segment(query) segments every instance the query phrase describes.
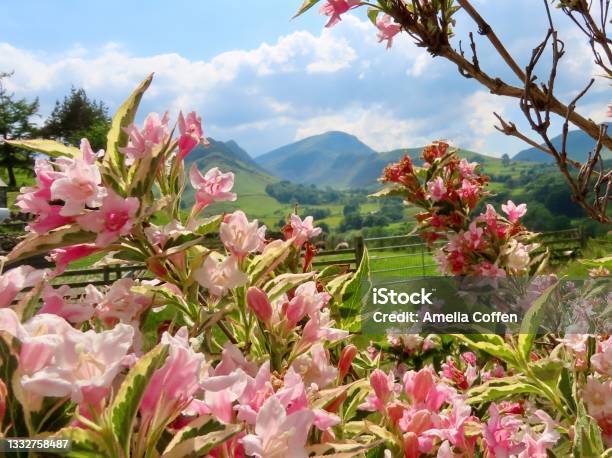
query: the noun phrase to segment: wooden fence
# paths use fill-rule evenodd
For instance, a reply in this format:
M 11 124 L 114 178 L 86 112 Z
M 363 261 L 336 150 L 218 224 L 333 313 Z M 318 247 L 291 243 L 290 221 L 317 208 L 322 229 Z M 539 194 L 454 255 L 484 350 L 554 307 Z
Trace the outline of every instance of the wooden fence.
M 386 237 L 368 238 L 355 237 L 352 248 L 319 251 L 312 263 L 316 269 L 331 265 L 345 265 L 348 269 L 355 270 L 362 258 L 366 247 L 369 251 L 372 271 L 376 273 L 390 272 L 395 275 L 435 275 L 436 269 L 429 248 L 416 236 L 390 236 Z M 107 285 L 125 276 L 137 276 L 145 279 L 148 273 L 144 265 L 97 267 L 69 270 L 53 280 L 53 284 L 66 284 L 73 288 L 82 288 L 89 284 L 97 286 Z M 553 262 L 577 256 L 586 242 L 581 228 L 561 231 L 543 233 L 540 237 L 541 242 L 549 251 Z M 34 263 L 31 259 L 24 262 L 39 268 L 52 267 L 50 263 L 39 257 Z

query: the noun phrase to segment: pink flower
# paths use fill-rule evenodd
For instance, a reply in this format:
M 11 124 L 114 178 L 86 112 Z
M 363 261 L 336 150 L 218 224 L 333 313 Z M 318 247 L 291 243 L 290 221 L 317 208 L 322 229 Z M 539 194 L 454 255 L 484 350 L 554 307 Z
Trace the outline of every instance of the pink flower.
M 388 374 L 388 375 L 379 369 L 375 369 L 370 376 L 370 384 L 374 392 L 369 394 L 366 399 L 365 402 L 359 405 L 359 409 L 369 411 L 377 411 L 384 413 L 386 404 L 393 399 L 396 390 L 395 387 L 394 377 L 392 373 Z
M 485 261 L 475 266 L 474 267 L 476 275 L 488 277 L 506 277 L 506 270 L 502 269 L 495 264 L 493 264 L 487 261 Z
M 9 307 L 16 297 L 23 289 L 33 287 L 41 281 L 45 275 L 46 271 L 42 270 L 37 270 L 33 267 L 24 265 L 9 270 L 0 275 L 0 308 Z
M 258 319 L 267 324 L 270 322 L 273 312 L 272 307 L 265 292 L 258 288 L 253 286 L 248 289 L 246 297 L 248 306 L 253 310 Z
M 307 386 L 314 384 L 319 389 L 323 389 L 335 380 L 338 374 L 338 370 L 329 363 L 329 355 L 321 343 L 317 343 L 311 347 L 309 354 L 304 354 L 297 357 L 291 367 L 300 375 Z
M 91 212 L 77 218 L 78 224 L 85 230 L 98 233 L 96 240 L 96 245 L 102 248 L 106 247 L 112 243 L 121 236 L 129 234 L 133 226 L 135 217 L 139 207 L 139 200 L 134 197 L 122 198 L 113 191 L 109 190 L 108 195 L 103 199 L 102 206 L 98 211 Z
M 95 157 L 87 140 L 83 139 L 81 142 L 81 150 L 83 155 L 83 159 L 75 158 L 71 159 L 64 157 L 56 159 L 56 163 L 62 168 L 62 175 L 54 180 L 51 186 L 51 200 L 64 200 L 64 205 L 59 214 L 63 216 L 73 216 L 81 214 L 85 207 L 94 208 L 100 206 L 107 190 L 102 186 L 101 174 L 95 162 Z
M 223 173 L 216 167 L 209 170 L 203 176 L 199 171 L 194 163 L 190 170 L 190 180 L 192 185 L 196 191 L 195 195 L 196 201 L 195 211 L 197 212 L 214 202 L 225 201 L 235 201 L 237 196 L 230 191 L 234 185 L 234 174 L 231 172 Z
M 250 376 L 255 376 L 258 370 L 257 366 L 255 363 L 247 361 L 240 349 L 230 343 L 226 343 L 224 346 L 221 357 L 221 361 L 214 370 L 214 376 L 227 375 L 233 372 L 237 369 L 241 369 Z
M 506 263 L 508 268 L 513 270 L 519 272 L 527 268 L 530 262 L 529 247 L 515 240 L 511 240 L 509 244 L 509 253 L 507 257 Z
M 492 456 L 507 456 L 519 453 L 523 449 L 523 445 L 519 440 L 519 432 L 524 423 L 511 415 L 501 416 L 495 403 L 492 403 L 489 408 L 489 412 L 490 418 L 485 426 L 483 433 L 483 438 L 486 445 L 487 449 Z
M 292 214 L 290 222 L 291 230 L 291 235 L 294 239 L 294 243 L 296 247 L 300 247 L 307 241 L 317 236 L 322 232 L 321 228 L 315 227 L 313 225 L 313 216 L 306 216 L 303 221 L 297 214 Z
M 49 284 L 43 290 L 42 295 L 43 305 L 37 313 L 42 314 L 46 313 L 57 315 L 72 323 L 81 323 L 90 319 L 94 315 L 94 310 L 91 304 L 83 303 L 68 303 L 65 298 L 71 296 L 71 289 L 67 284 L 55 289 Z
M 27 230 L 36 232 L 42 234 L 50 230 L 72 222 L 72 218 L 58 215 L 62 208 L 62 205 L 50 205 L 48 201 L 52 200 L 51 193 L 51 187 L 54 181 L 62 176 L 62 173 L 55 171 L 53 167 L 49 161 L 41 159 L 36 159 L 34 169 L 36 176 L 37 184 L 33 187 L 22 187 L 19 195 L 16 200 L 16 205 L 24 213 L 30 213 L 36 216 L 36 221 L 28 225 Z
M 426 367 L 417 372 L 413 371 L 406 372 L 403 377 L 404 389 L 408 397 L 412 400 L 415 407 L 420 409 L 423 408 L 434 412 L 438 412 L 444 403 L 448 402 L 456 396 L 456 391 L 452 388 L 438 380 L 434 379 L 434 376 L 431 370 Z
M 319 10 L 320 14 L 325 15 L 331 17 L 325 26 L 326 27 L 332 27 L 341 20 L 341 15 L 354 8 L 359 6 L 360 0 L 327 0 L 326 3 L 321 6 Z
M 26 230 L 34 232 L 38 234 L 44 234 L 52 230 L 74 222 L 74 217 L 61 216 L 61 212 L 63 208 L 61 205 L 50 205 L 43 201 L 39 202 L 39 212 L 37 213 L 37 217 L 35 221 L 28 224 Z
M 99 248 L 93 244 L 79 244 L 55 249 L 50 251 L 47 259 L 57 264 L 53 275 L 59 275 L 63 273 L 71 262 L 81 259 L 99 251 Z
M 161 119 L 157 113 L 150 113 L 145 119 L 143 129 L 139 130 L 137 126 L 133 123 L 123 130 L 129 135 L 128 147 L 119 148 L 119 151 L 126 155 L 127 159 L 126 163 L 129 165 L 138 159 L 142 159 L 151 153 L 154 147 L 161 144 L 167 140 L 168 132 L 168 123 L 169 119 L 167 111 Z
M 431 199 L 435 201 L 439 201 L 439 200 L 443 199 L 446 194 L 447 190 L 444 181 L 441 177 L 437 177 L 434 180 L 427 183 L 427 187 L 430 194 Z
M 606 418 L 612 417 L 612 380 L 600 381 L 590 375 L 582 391 L 582 398 L 587 406 L 589 414 L 599 421 Z
M 154 373 L 146 389 L 140 408 L 142 414 L 148 421 L 158 410 L 158 418 L 165 419 L 176 415 L 190 403 L 195 393 L 200 387 L 200 374 L 204 361 L 204 355 L 193 351 L 188 342 L 189 335 L 187 327 L 181 327 L 174 336 L 166 332 L 162 335 L 161 344 L 169 346 L 169 354 L 163 366 Z
M 473 184 L 467 179 L 463 179 L 461 188 L 457 192 L 460 197 L 471 207 L 475 206 L 479 199 L 479 187 Z
M 290 328 L 294 326 L 307 314 L 312 317 L 315 313 L 325 307 L 331 298 L 329 294 L 325 292 L 319 293 L 314 281 L 309 281 L 299 286 L 296 290 L 294 298 L 290 302 L 286 312 Z
M 93 297 L 97 296 L 98 302 L 96 309 L 96 315 L 109 324 L 120 322 L 125 323 L 132 323 L 137 320 L 140 316 L 152 303 L 152 299 L 144 294 L 133 292 L 132 288 L 136 286 L 134 280 L 130 278 L 122 278 L 113 283 L 104 297 L 94 287 L 90 293 Z
M 474 172 L 479 163 L 474 162 L 470 163 L 464 158 L 460 160 L 459 165 L 459 170 L 462 178 L 470 178 L 474 176 Z
M 255 434 L 248 434 L 242 440 L 247 455 L 263 458 L 304 458 L 308 456 L 305 449 L 306 441 L 310 428 L 314 420 L 314 413 L 306 408 L 288 415 L 277 396 L 271 396 L 265 402 L 257 415 L 255 430 Z
M 209 293 L 214 296 L 220 297 L 225 295 L 229 289 L 238 287 L 243 285 L 247 282 L 248 278 L 246 274 L 240 270 L 237 257 L 229 256 L 222 259 L 212 254 L 207 256 L 202 266 L 193 272 L 193 278 L 202 286 L 208 289 Z
M 518 455 L 518 458 L 546 458 L 550 455 L 546 452 L 559 441 L 560 435 L 555 429 L 555 424 L 551 417 L 547 413 L 542 410 L 536 410 L 534 415 L 545 423 L 545 430 L 538 436 L 536 436 L 532 433 L 525 434 L 523 441 L 527 447 Z
M 98 333 L 92 330 L 81 332 L 71 328 L 59 334 L 52 356 L 39 368 L 31 374 L 24 375 L 21 380 L 22 386 L 26 391 L 43 396 L 59 397 L 70 396 L 72 400 L 78 403 L 96 401 L 100 399 L 101 392 L 106 392 L 123 365 L 123 360 L 132 344 L 134 329 L 130 326 L 119 324 L 111 330 Z M 51 315 L 37 315 L 43 319 Z
M 472 352 L 468 351 L 461 354 L 460 357 L 463 361 L 467 363 L 467 364 L 474 365 L 476 364 L 477 358 L 475 354 Z
M 231 253 L 240 259 L 242 259 L 248 254 L 255 251 L 260 247 L 261 241 L 261 234 L 258 225 L 258 221 L 254 220 L 249 223 L 245 214 L 240 209 L 233 213 L 225 216 L 224 221 L 221 223 L 219 231 L 220 239 Z
M 601 351 L 591 356 L 591 364 L 596 371 L 603 375 L 610 377 L 612 377 L 612 337 L 610 337 L 601 344 Z
M 387 14 L 384 14 L 382 18 L 376 20 L 376 26 L 379 31 L 377 36 L 378 38 L 378 42 L 383 42 L 381 41 L 387 40 L 387 49 L 391 49 L 394 36 L 398 34 L 401 30 L 401 26 L 393 21 L 393 18 Z
M 517 206 L 510 200 L 508 200 L 507 204 L 502 204 L 502 211 L 508 216 L 508 220 L 513 223 L 517 223 L 520 218 L 526 214 L 527 210 L 527 204 L 523 203 Z
M 189 113 L 185 119 L 181 111 L 179 114 L 178 123 L 180 134 L 178 145 L 179 148 L 178 157 L 181 161 L 193 148 L 199 144 L 206 146 L 209 144 L 207 140 L 204 136 L 201 124 L 201 118 L 194 112 Z
M 302 338 L 296 348 L 303 349 L 307 348 L 312 344 L 318 341 L 323 342 L 323 341 L 334 342 L 345 338 L 349 336 L 349 332 L 331 327 L 332 321 L 330 320 L 329 313 L 318 311 L 311 315 L 310 320 L 305 325 L 302 332 Z
M 468 249 L 473 250 L 479 249 L 483 246 L 485 242 L 484 237 L 484 230 L 476 225 L 476 222 L 472 222 L 469 227 L 468 231 L 463 233 L 462 237 Z

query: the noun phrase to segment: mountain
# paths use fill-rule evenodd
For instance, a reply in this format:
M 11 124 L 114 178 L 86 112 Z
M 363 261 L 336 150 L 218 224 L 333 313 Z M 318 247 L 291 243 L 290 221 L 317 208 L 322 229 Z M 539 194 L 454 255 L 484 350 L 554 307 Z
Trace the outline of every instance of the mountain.
M 588 158 L 588 154 L 594 147 L 596 142 L 589 136 L 585 133 L 579 130 L 576 130 L 568 132 L 566 147 L 568 152 L 568 156 L 572 159 L 583 163 Z M 551 163 L 555 161 L 553 157 L 534 147 L 519 151 L 512 159 L 515 160 L 542 163 Z M 561 151 L 563 136 L 559 135 L 550 140 L 556 148 Z M 609 159 L 612 155 L 608 149 L 603 149 L 602 156 Z
M 350 181 L 351 173 L 355 164 L 376 157 L 377 153 L 354 136 L 343 132 L 333 131 L 323 134 L 312 136 L 261 155 L 255 159 L 258 164 L 276 176 L 293 182 L 323 186 L 345 187 Z

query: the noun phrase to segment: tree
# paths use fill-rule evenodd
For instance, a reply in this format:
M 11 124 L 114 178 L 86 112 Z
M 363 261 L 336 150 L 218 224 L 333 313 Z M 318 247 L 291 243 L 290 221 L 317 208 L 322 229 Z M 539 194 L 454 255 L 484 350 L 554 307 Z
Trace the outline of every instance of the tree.
M 82 138 L 88 138 L 95 151 L 106 146 L 106 136 L 111 123 L 108 114 L 108 109 L 103 102 L 89 99 L 84 89 L 72 87 L 70 93 L 62 102 L 56 101 L 55 107 L 40 132 L 42 136 L 56 139 L 77 146 Z
M 608 134 L 606 122 L 599 124 L 576 110 L 576 105 L 595 83 L 592 77 L 567 100 L 562 100 L 556 85 L 557 78 L 563 69 L 560 63 L 565 53 L 564 45 L 555 26 L 549 0 L 541 0 L 547 18 L 542 27 L 543 40 L 535 44 L 528 62 L 521 63 L 512 55 L 491 26 L 482 16 L 470 0 L 425 1 L 421 0 L 378 0 L 358 4 L 353 7 L 368 5 L 368 16 L 379 30 L 379 41 L 387 40 L 390 47 L 394 35 L 401 32 L 408 34 L 417 46 L 425 48 L 434 57 L 444 58 L 456 66 L 461 75 L 486 87 L 492 94 L 515 100 L 533 132 L 540 138 L 536 140 L 517 128 L 516 124 L 494 113 L 500 123 L 496 128 L 506 135 L 513 136 L 553 157 L 556 165 L 568 184 L 574 200 L 584 208 L 589 217 L 602 223 L 612 223 L 612 218 L 607 207 L 612 198 L 612 170 L 604 168 L 602 148 L 612 149 L 612 137 Z M 577 32 L 584 36 L 592 53 L 593 59 L 605 78 L 612 79 L 612 41 L 605 30 L 609 20 L 610 0 L 591 2 L 584 0 L 552 0 L 553 4 L 574 23 Z M 487 63 L 477 51 L 477 44 L 472 31 L 468 35 L 468 48 L 465 43 L 452 41 L 458 18 L 457 12 L 462 10 L 475 27 L 478 34 L 488 41 L 499 58 L 503 61 L 512 77 L 504 78 L 487 70 Z M 566 139 L 571 123 L 595 140 L 596 144 L 587 161 L 581 163 L 569 158 Z M 563 140 L 560 148 L 552 143 L 549 129 L 555 118 L 561 122 Z M 326 3 L 330 6 L 323 10 L 326 15 L 333 14 L 328 27 L 338 22 L 339 16 L 347 11 Z M 305 0 L 297 15 L 313 7 L 319 0 Z M 545 65 L 541 65 L 543 59 L 551 59 Z
M 35 127 L 31 121 L 31 118 L 36 115 L 39 107 L 38 98 L 31 102 L 24 98 L 18 99 L 7 91 L 4 84 L 4 80 L 12 76 L 12 73 L 0 73 L 0 140 L 7 139 L 29 138 L 35 130 Z M 0 142 L 0 166 L 6 168 L 8 175 L 8 186 L 17 186 L 15 174 L 15 169 L 20 168 L 31 169 L 32 162 L 30 153 L 24 150 L 16 148 L 4 142 Z
M 510 164 L 510 158 L 508 154 L 506 153 L 504 153 L 501 158 L 502 164 L 502 165 L 507 166 Z

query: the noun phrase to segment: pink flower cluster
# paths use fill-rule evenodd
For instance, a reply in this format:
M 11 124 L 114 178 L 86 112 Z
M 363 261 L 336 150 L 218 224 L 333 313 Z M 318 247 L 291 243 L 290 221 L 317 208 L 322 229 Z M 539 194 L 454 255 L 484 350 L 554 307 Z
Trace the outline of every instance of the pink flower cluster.
M 388 428 L 401 434 L 403 457 L 414 458 L 437 451 L 437 457 L 472 456 L 481 441 L 480 449 L 486 448 L 492 456 L 546 457 L 548 449 L 556 444 L 560 436 L 555 430 L 556 424 L 544 411 L 536 410 L 532 421 L 546 425 L 543 433 L 536 433 L 526 418 L 524 410 L 519 404 L 507 403 L 491 404 L 489 410 L 490 419 L 485 423 L 476 416 L 462 394 L 448 382 L 449 369 L 446 365 L 440 378 L 429 366 L 418 371 L 411 370 L 403 373 L 400 383 L 396 382 L 396 375 L 377 369 L 370 375 L 370 385 L 373 391 L 359 407 L 363 410 L 381 413 Z M 475 355 L 466 354 L 461 357 L 469 361 L 468 365 L 475 365 Z
M 330 17 L 325 27 L 329 28 L 341 21 L 341 16 L 349 11 L 364 4 L 359 0 L 327 0 L 319 9 L 320 14 Z M 382 18 L 377 18 L 375 24 L 378 30 L 378 42 L 387 41 L 387 49 L 392 47 L 394 36 L 398 34 L 401 30 L 401 26 L 393 21 L 393 18 L 387 14 L 383 14 Z
M 519 220 L 527 211 L 525 204 L 515 205 L 511 200 L 502 206 L 505 217 L 497 213 L 493 206 L 487 203 L 485 211 L 474 218 L 471 213 L 488 193 L 484 189 L 489 179 L 477 172 L 477 164 L 459 158 L 446 142 L 436 142 L 424 148 L 421 156 L 424 164 L 420 169 L 414 166 L 410 157 L 406 155 L 400 162 L 387 166 L 380 181 L 391 184 L 407 201 L 423 210 L 417 217 L 419 234 L 430 244 L 444 238 L 448 241 L 434 256 L 444 274 L 459 275 L 504 276 L 508 273 L 521 274 L 528 271 L 531 261 L 530 252 L 538 246 L 525 244 L 520 241 L 520 235 L 526 231 Z

